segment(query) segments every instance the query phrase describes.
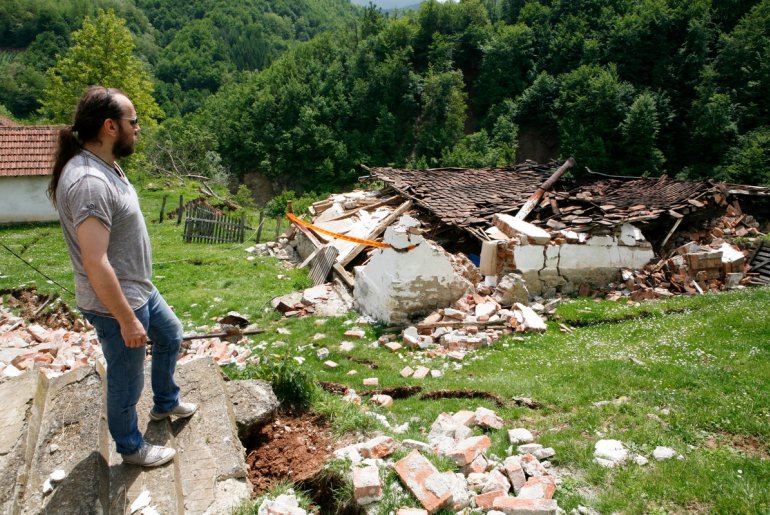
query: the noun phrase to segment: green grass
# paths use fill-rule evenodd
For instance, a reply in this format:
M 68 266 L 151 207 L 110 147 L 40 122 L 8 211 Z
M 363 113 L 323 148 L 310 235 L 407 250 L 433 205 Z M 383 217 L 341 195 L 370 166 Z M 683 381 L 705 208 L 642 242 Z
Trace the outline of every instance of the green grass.
M 509 428 L 523 426 L 539 432 L 538 442 L 556 448 L 555 466 L 569 470 L 555 496 L 567 512 L 581 504 L 605 513 L 770 513 L 770 304 L 770 288 L 629 304 L 582 299 L 565 302 L 555 313 L 560 321 L 576 328 L 572 334 L 561 333 L 553 322 L 545 334 L 504 339 L 469 356 L 460 364 L 406 350 L 395 353 L 372 345 L 380 329 L 361 324 L 368 334 L 348 354 L 339 349 L 345 331 L 356 326 L 357 314 L 321 321 L 313 317 L 281 320 L 269 308 L 269 299 L 307 283 L 306 272 L 287 269 L 274 259 L 245 260 L 244 245 L 183 244 L 180 227 L 171 222 L 155 223 L 164 193 L 178 199 L 178 185 L 154 182 L 154 186 L 143 183 L 142 200 L 154 249 L 156 283 L 190 331 L 234 309 L 251 317 L 267 332 L 252 338 L 255 355 L 289 363 L 315 380 L 341 383 L 363 392 L 362 378 L 378 376 L 381 387 L 421 384 L 426 389 L 473 389 L 496 394 L 508 402 L 504 409 L 484 400 L 456 399 L 420 400 L 419 395 L 396 400 L 391 411 L 369 406 L 369 411 L 383 414 L 393 427 L 409 422 L 409 431 L 395 437 L 423 439 L 438 413 L 483 406 L 496 410 Z M 0 227 L 0 240 L 60 282 L 71 288 L 70 264 L 58 225 Z M 675 448 L 685 459 L 607 470 L 592 463 L 594 443 L 601 438 L 619 439 L 634 451 L 648 456 L 658 444 Z M 375 419 L 331 394 L 315 392 L 311 408 L 328 416 L 336 435 L 384 430 Z M 58 290 L 3 250 L 0 254 L 0 289 L 35 284 L 45 291 Z M 444 370 L 444 377 L 420 381 L 400 378 L 399 369 L 421 364 Z M 503 457 L 508 445 L 505 431 L 491 431 L 492 452 Z M 545 406 L 535 411 L 509 402 L 513 396 L 529 396 Z M 326 346 L 339 369 L 325 369 L 315 353 Z M 389 511 L 405 501 L 397 490 L 389 493 L 382 510 Z M 596 407 L 593 402 L 628 397 L 626 403 Z M 193 198 L 194 187 L 184 185 L 185 198 Z M 382 472 L 388 483 L 398 481 L 391 473 Z M 365 359 L 377 365 L 375 370 L 366 366 Z M 288 329 L 290 334 L 278 334 L 277 328 Z

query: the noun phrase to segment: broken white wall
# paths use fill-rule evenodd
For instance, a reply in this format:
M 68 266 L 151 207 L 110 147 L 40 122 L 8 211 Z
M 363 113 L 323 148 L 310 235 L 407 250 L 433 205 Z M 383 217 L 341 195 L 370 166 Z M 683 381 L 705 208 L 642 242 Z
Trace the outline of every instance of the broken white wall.
M 613 234 L 587 237 L 584 243 L 568 243 L 544 245 L 531 245 L 524 241 L 512 248 L 515 268 L 521 271 L 530 293 L 544 295 L 552 294 L 557 291 L 568 293 L 577 290 L 580 284 L 587 283 L 594 287 L 604 287 L 618 278 L 620 268 L 640 269 L 655 257 L 651 244 L 645 239 L 640 230 L 630 224 L 624 224 L 615 230 Z
M 363 313 L 385 323 L 406 323 L 413 317 L 426 314 L 438 308 L 450 305 L 473 286 L 455 271 L 446 253 L 438 246 L 428 242 L 414 230 L 420 223 L 405 214 L 398 222 L 387 229 L 383 239 L 394 247 L 375 250 L 371 259 L 366 265 L 357 268 L 354 298 Z M 403 249 L 415 245 L 413 250 L 394 250 Z

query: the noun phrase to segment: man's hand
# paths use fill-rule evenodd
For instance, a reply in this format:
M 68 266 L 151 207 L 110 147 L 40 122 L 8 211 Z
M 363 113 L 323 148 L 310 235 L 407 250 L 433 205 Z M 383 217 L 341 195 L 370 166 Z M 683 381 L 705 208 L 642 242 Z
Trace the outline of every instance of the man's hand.
M 145 329 L 135 315 L 123 293 L 114 271 L 107 257 L 107 251 L 110 233 L 102 223 L 95 217 L 88 217 L 77 229 L 77 236 L 86 275 L 97 296 L 119 323 L 122 337 L 126 346 L 132 348 L 143 347 L 147 341 L 147 335 Z
M 142 347 L 147 343 L 147 334 L 141 322 L 134 316 L 133 319 L 127 322 L 119 321 L 121 331 L 121 335 L 127 347 L 132 348 Z

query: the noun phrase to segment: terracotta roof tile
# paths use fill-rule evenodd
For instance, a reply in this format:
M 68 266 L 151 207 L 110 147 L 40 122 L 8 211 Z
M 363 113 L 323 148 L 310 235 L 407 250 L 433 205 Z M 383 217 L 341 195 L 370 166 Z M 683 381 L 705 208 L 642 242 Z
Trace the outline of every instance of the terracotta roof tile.
M 54 126 L 14 126 L 10 127 L 0 127 L 0 176 L 24 176 L 47 175 L 51 173 L 57 142 L 58 134 L 60 127 Z

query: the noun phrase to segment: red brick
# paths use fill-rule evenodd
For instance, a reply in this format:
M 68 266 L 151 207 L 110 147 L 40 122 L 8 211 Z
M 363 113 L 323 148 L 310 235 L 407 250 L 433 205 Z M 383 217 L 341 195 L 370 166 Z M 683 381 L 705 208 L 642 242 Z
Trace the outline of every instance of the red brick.
M 474 497 L 475 503 L 477 507 L 488 510 L 492 508 L 494 500 L 499 497 L 505 496 L 508 494 L 501 490 L 496 490 L 478 495 Z
M 365 458 L 382 458 L 388 456 L 394 452 L 396 444 L 392 437 L 385 436 L 380 436 L 359 445 L 358 452 Z
M 539 476 L 548 475 L 547 471 L 535 456 L 531 454 L 526 454 L 521 457 L 521 464 L 524 471 L 527 476 Z
M 457 412 L 452 415 L 452 418 L 461 424 L 472 428 L 475 424 L 475 412 L 466 410 L 462 410 Z
M 354 497 L 359 504 L 369 504 L 381 499 L 383 495 L 382 484 L 379 475 L 378 467 L 374 465 L 363 467 L 355 467 L 353 470 L 353 479 Z
M 398 509 L 395 515 L 428 515 L 427 511 L 422 509 L 409 507 L 403 507 Z
M 517 495 L 518 498 L 527 499 L 552 499 L 556 489 L 555 480 L 550 476 L 540 476 L 538 477 L 530 477 Z
M 394 468 L 404 484 L 430 514 L 434 513 L 448 504 L 452 498 L 451 491 L 441 474 L 432 463 L 417 451 L 414 451 L 395 464 Z
M 526 482 L 526 477 L 520 461 L 517 457 L 508 457 L 503 464 L 503 469 L 513 488 L 514 493 L 518 494 L 521 488 Z
M 556 501 L 552 499 L 523 499 L 511 497 L 498 497 L 493 502 L 493 509 L 500 511 L 508 515 L 556 515 L 558 508 Z
M 447 457 L 454 461 L 458 466 L 464 466 L 469 464 L 486 449 L 491 446 L 491 440 L 485 435 L 472 437 L 460 441 L 448 452 Z

